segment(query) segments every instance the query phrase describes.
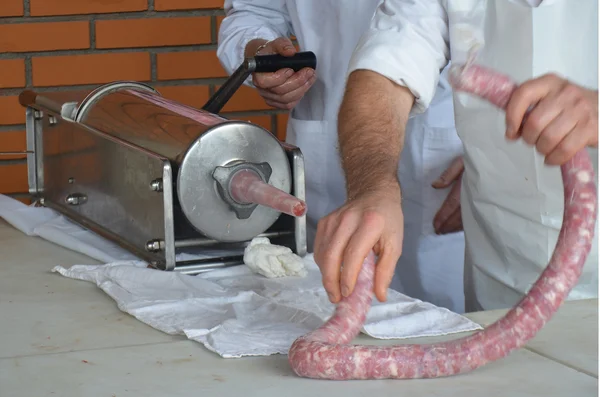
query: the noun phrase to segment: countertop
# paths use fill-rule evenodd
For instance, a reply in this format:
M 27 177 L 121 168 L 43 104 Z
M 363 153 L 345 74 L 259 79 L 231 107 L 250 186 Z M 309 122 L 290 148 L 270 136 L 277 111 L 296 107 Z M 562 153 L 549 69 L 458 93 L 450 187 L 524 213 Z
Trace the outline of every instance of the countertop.
M 36 237 L 29 237 L 0 220 L 0 336 L 0 396 L 120 397 L 125 396 L 259 396 L 263 397 L 278 396 L 378 396 L 511 396 L 598 396 L 598 300 L 567 302 L 541 332 L 523 349 L 473 372 L 453 377 L 437 379 L 333 382 L 298 378 L 289 368 L 286 356 L 279 355 L 259 358 L 224 359 L 182 336 L 171 336 L 153 329 L 119 310 L 113 300 L 93 284 L 65 278 L 49 271 L 56 265 L 95 264 L 91 259 Z M 505 311 L 470 313 L 469 318 L 485 326 L 500 317 Z M 388 345 L 399 341 L 380 341 L 361 336 L 357 342 Z M 413 339 L 405 343 L 419 343 L 460 337 L 452 335 L 444 338 Z

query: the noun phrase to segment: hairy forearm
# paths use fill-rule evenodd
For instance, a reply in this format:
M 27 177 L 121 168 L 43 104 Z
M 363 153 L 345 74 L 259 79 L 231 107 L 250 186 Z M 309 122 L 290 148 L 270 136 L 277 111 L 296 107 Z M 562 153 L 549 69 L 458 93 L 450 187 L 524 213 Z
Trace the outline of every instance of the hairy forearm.
M 407 88 L 399 86 L 382 76 L 374 72 L 359 70 L 349 76 L 343 101 L 339 112 L 338 125 L 339 143 L 343 169 L 345 173 L 347 190 L 349 200 L 370 191 L 391 186 L 398 186 L 397 169 L 404 142 L 404 133 L 409 113 L 414 101 L 413 95 Z

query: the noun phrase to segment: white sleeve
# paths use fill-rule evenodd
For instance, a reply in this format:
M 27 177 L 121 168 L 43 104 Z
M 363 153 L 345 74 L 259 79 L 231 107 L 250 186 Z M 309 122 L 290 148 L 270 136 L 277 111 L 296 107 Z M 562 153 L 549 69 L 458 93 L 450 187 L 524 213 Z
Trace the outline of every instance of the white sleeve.
M 449 62 L 448 21 L 444 0 L 384 0 L 376 11 L 368 31 L 363 35 L 356 48 L 349 64 L 348 74 L 357 70 L 369 70 L 382 75 L 399 85 L 407 87 L 416 98 L 412 114 L 425 111 L 435 94 L 441 71 Z
M 248 42 L 254 39 L 272 40 L 283 36 L 288 37 L 292 34 L 289 14 L 284 0 L 225 0 L 224 5 L 226 16 L 221 23 L 218 35 L 217 57 L 230 76 L 242 63 L 244 59 L 244 51 Z

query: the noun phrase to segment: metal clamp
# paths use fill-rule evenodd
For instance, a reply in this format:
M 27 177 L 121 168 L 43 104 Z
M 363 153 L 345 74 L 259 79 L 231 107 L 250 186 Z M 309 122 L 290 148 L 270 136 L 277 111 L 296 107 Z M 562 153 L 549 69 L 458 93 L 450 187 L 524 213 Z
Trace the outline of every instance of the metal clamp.
M 230 195 L 229 186 L 232 176 L 237 172 L 241 170 L 251 170 L 255 172 L 267 183 L 272 173 L 272 170 L 269 164 L 265 162 L 261 163 L 238 162 L 231 165 L 225 166 L 216 166 L 212 175 L 217 183 L 217 188 L 221 197 L 230 207 L 236 214 L 238 219 L 248 219 L 258 205 L 254 203 L 244 204 L 238 202 Z

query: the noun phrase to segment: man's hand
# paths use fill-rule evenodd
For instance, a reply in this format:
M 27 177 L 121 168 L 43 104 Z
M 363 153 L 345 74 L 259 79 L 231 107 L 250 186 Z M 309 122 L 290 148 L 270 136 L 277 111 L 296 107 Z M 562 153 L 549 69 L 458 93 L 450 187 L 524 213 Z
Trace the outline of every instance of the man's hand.
M 378 257 L 374 283 L 375 293 L 378 301 L 386 301 L 387 290 L 391 282 L 397 262 L 401 254 L 403 235 L 403 215 L 401 207 L 400 185 L 396 182 L 362 195 L 349 201 L 339 209 L 322 219 L 318 224 L 314 250 L 314 257 L 320 268 L 324 286 L 332 303 L 338 303 L 341 297 L 350 295 L 354 288 L 364 260 L 372 249 Z
M 445 234 L 457 232 L 463 230 L 460 201 L 460 196 L 462 176 L 464 169 L 464 164 L 462 156 L 455 159 L 451 164 L 431 186 L 437 189 L 448 188 L 452 183 L 453 185 L 446 199 L 435 216 L 433 221 L 434 229 L 437 234 Z
M 375 271 L 374 288 L 378 301 L 386 301 L 387 290 L 391 282 L 397 261 L 402 251 L 403 229 L 403 218 L 400 188 L 398 180 L 398 165 L 404 141 L 404 132 L 414 97 L 409 90 L 374 72 L 359 69 L 349 75 L 338 119 L 338 135 L 341 160 L 345 175 L 348 199 L 345 205 L 319 222 L 315 239 L 314 257 L 322 273 L 323 283 L 332 303 L 336 303 L 344 296 L 350 295 L 354 289 L 363 262 L 372 249 L 378 257 Z
M 598 147 L 598 92 L 583 88 L 553 74 L 549 74 L 528 81 L 519 86 L 510 99 L 506 110 L 507 138 L 513 140 L 521 137 L 529 144 L 535 146 L 540 153 L 544 155 L 546 164 L 553 165 L 562 165 L 570 159 L 580 150 L 588 146 Z
M 268 105 L 276 108 L 289 110 L 293 108 L 316 81 L 316 77 L 315 70 L 311 68 L 304 68 L 297 72 L 288 68 L 272 73 L 254 73 L 252 77 L 254 85 L 256 86 L 259 93 Z M 279 54 L 285 56 L 293 56 L 297 51 L 290 39 L 286 37 L 281 37 L 277 39 L 269 42 L 262 40 L 251 40 L 246 47 L 245 56 L 250 57 L 257 55 Z M 259 49 L 262 44 L 266 46 Z

